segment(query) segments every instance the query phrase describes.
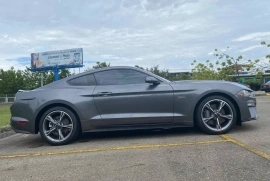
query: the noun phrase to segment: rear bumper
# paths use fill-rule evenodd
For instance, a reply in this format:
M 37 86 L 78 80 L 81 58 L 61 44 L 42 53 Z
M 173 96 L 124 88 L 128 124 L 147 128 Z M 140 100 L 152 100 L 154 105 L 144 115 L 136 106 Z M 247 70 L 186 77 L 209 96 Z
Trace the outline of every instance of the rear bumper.
M 13 130 L 18 133 L 24 133 L 31 134 L 35 134 L 35 124 L 34 113 L 32 107 L 29 103 L 29 101 L 27 101 L 17 100 L 15 103 L 14 102 L 10 108 L 11 116 L 10 121 L 10 125 Z
M 28 123 L 30 123 L 29 121 L 23 118 L 17 117 L 11 117 L 10 121 L 10 125 L 13 130 L 17 133 L 32 134 L 36 133 L 35 132 L 32 128 L 32 126 Z M 22 123 L 23 121 L 23 125 Z
M 12 129 L 13 130 L 17 133 L 28 134 L 35 134 L 28 131 L 22 130 L 17 129 L 11 125 L 10 125 Z

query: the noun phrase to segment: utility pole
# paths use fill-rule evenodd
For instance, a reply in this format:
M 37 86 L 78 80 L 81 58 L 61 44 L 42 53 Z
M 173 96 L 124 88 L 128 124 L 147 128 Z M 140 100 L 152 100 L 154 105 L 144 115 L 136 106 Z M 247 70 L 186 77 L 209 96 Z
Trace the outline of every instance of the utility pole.
M 43 86 L 43 82 L 44 78 L 43 71 L 40 76 L 41 80 L 41 88 Z

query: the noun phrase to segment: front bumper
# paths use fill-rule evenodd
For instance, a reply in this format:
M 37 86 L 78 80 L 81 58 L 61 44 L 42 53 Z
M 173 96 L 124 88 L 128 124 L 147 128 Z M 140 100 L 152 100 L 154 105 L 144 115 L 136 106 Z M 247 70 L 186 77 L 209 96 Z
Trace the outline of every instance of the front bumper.
M 256 120 L 260 117 L 257 115 L 257 112 L 256 107 L 249 107 L 250 117 L 250 119 L 246 121 Z
M 244 122 L 253 120 L 257 120 L 259 117 L 257 113 L 257 107 L 256 109 L 257 104 L 256 99 L 255 97 L 242 97 L 244 98 L 239 98 L 241 103 L 240 102 L 239 106 L 241 117 L 241 122 Z

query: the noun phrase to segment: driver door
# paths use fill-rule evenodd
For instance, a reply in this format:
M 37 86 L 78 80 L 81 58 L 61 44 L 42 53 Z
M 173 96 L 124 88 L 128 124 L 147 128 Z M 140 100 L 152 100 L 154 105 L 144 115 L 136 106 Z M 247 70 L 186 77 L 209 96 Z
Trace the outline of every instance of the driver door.
M 131 69 L 113 69 L 100 72 L 94 73 L 97 83 L 97 85 L 93 93 L 95 103 L 103 121 L 108 125 L 112 126 L 115 125 L 155 124 L 170 123 L 173 121 L 173 89 L 169 84 L 162 82 L 156 85 L 146 83 L 145 80 L 148 75 L 142 72 Z

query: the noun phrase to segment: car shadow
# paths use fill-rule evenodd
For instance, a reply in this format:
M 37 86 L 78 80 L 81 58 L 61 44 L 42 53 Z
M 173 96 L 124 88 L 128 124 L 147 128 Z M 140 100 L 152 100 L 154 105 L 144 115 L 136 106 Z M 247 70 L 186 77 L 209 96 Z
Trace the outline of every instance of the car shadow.
M 204 134 L 195 128 L 190 127 L 192 128 L 178 128 L 155 130 L 138 130 L 118 131 L 96 132 L 91 133 L 84 133 L 78 138 L 77 142 L 87 142 L 97 140 L 112 140 L 131 139 L 144 139 L 162 137 L 167 137 L 191 135 L 197 135 Z
M 133 140 L 139 139 L 137 140 L 156 138 L 165 138 L 179 136 L 186 136 L 203 135 L 205 134 L 199 131 L 199 130 L 195 128 L 190 127 L 188 128 L 176 128 L 160 130 L 137 130 L 115 131 L 97 132 L 93 132 L 83 133 L 77 138 L 75 142 L 71 143 L 72 144 L 77 144 L 85 142 L 94 142 L 107 141 L 128 140 Z M 39 134 L 37 135 L 29 135 L 27 139 L 25 140 L 24 140 L 23 144 L 17 145 L 18 147 L 23 148 L 28 148 L 33 149 L 45 146 L 46 147 L 50 145 L 46 142 L 46 141 L 41 138 Z M 66 146 L 68 145 L 64 145 L 62 146 Z
M 250 132 L 254 132 L 258 130 L 259 128 L 260 130 L 260 126 L 258 125 L 246 123 L 242 123 L 242 125 L 240 126 L 236 126 L 228 133 L 239 133 Z
M 155 138 L 168 138 L 178 136 L 200 136 L 207 135 L 199 130 L 198 128 L 188 127 L 183 128 L 162 129 L 150 130 L 152 129 L 146 130 L 129 130 L 117 131 L 95 132 L 90 132 L 81 134 L 81 136 L 74 142 L 71 144 L 77 144 L 85 142 L 91 142 L 108 141 L 131 140 L 133 141 L 138 140 L 148 139 Z M 25 141 L 23 145 L 19 145 L 21 146 L 19 147 L 36 148 L 50 145 L 44 141 L 40 136 L 41 135 L 30 135 L 31 139 Z M 228 133 L 238 133 L 253 132 L 259 129 L 260 128 L 256 125 L 246 123 L 241 126 L 236 126 Z

